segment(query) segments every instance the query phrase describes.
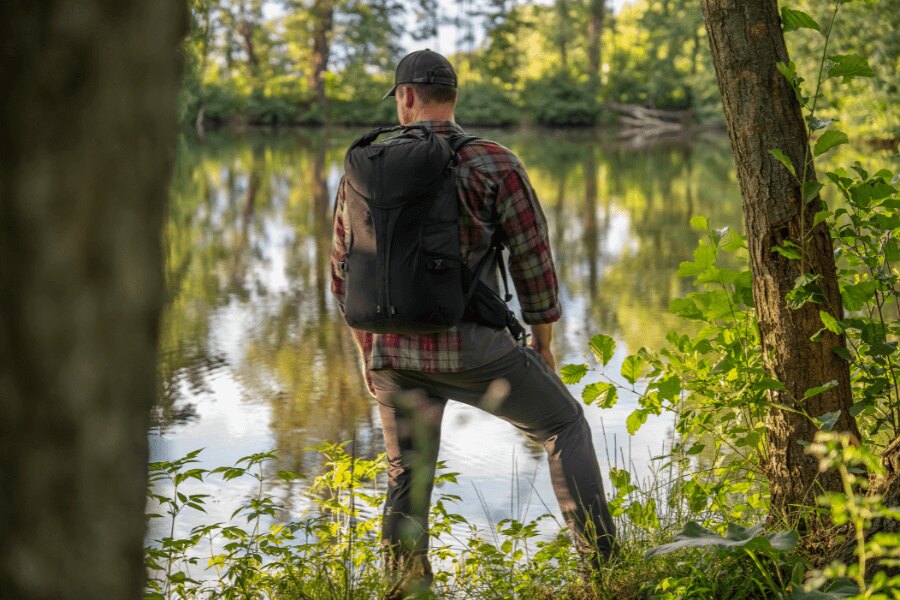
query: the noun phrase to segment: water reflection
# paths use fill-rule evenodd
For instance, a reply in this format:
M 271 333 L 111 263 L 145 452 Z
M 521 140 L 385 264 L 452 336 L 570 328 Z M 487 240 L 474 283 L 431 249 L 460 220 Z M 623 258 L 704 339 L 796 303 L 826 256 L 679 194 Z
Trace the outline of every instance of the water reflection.
M 310 474 L 317 465 L 317 454 L 308 448 L 317 442 L 355 439 L 357 453 L 371 458 L 383 449 L 377 416 L 360 375 L 355 347 L 328 289 L 331 208 L 344 150 L 358 131 L 316 131 L 269 136 L 209 137 L 205 146 L 181 141 L 165 235 L 168 300 L 162 324 L 159 398 L 150 439 L 154 459 L 174 457 L 202 446 L 209 465 L 226 464 L 248 453 L 278 447 L 281 451 L 279 468 Z M 641 346 L 661 347 L 666 330 L 682 325 L 665 311 L 669 301 L 690 284 L 674 276 L 679 262 L 689 258 L 699 235 L 688 226 L 691 215 L 706 214 L 718 225 L 740 226 L 740 200 L 725 136 L 707 135 L 691 144 L 679 142 L 634 149 L 586 132 L 475 132 L 510 146 L 524 161 L 548 218 L 560 277 L 565 316 L 554 343 L 559 363 L 579 361 L 590 335 L 603 330 L 621 341 L 614 365 Z M 501 518 L 522 510 L 508 503 L 513 464 L 534 474 L 534 491 L 553 506 L 540 448 L 531 446 L 510 427 L 465 407 L 454 406 L 447 413 L 440 455 L 485 495 L 491 516 Z M 625 446 L 624 420 L 634 405 L 626 396 L 615 410 L 587 410 L 603 456 L 601 429 Z M 645 467 L 648 444 L 656 455 L 669 423 L 652 421 L 630 442 L 639 471 Z M 472 514 L 483 510 L 471 490 L 461 490 Z M 284 493 L 288 507 L 294 494 Z

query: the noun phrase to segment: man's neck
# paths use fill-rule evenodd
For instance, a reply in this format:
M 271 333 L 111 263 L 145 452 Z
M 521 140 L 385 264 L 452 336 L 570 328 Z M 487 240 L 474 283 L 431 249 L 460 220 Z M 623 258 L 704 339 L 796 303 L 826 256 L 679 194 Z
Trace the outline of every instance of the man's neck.
M 411 122 L 426 121 L 454 121 L 454 112 L 452 108 L 448 110 L 445 106 L 433 105 L 424 105 L 414 115 Z

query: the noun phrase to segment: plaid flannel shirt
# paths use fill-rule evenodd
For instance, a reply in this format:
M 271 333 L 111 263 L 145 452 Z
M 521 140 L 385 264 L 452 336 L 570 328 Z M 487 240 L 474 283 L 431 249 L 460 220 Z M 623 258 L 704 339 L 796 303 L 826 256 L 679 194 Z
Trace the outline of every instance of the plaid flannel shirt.
M 478 139 L 460 149 L 460 164 L 458 176 L 458 198 L 460 205 L 460 249 L 472 269 L 489 249 L 496 231 L 509 252 L 509 273 L 514 283 L 525 324 L 555 323 L 562 315 L 558 297 L 558 281 L 551 254 L 546 219 L 522 164 L 510 150 L 495 142 Z M 455 327 L 444 332 L 424 335 L 379 334 L 365 333 L 361 350 L 365 364 L 367 384 L 372 391 L 368 369 L 405 369 L 429 372 L 457 372 L 463 369 L 461 334 Z M 338 188 L 334 214 L 331 262 L 332 292 L 342 307 L 345 290 L 343 275 L 336 265 L 344 259 L 352 236 L 344 220 L 344 178 Z M 428 126 L 437 134 L 446 136 L 452 132 L 464 133 L 457 124 L 446 121 L 420 121 L 415 124 Z

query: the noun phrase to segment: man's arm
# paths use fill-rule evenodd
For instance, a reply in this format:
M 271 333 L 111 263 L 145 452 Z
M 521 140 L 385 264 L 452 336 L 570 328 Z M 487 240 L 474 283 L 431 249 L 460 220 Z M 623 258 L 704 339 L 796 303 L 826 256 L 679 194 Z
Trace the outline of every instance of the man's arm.
M 548 227 L 538 199 L 522 166 L 504 172 L 497 189 L 497 211 L 499 224 L 505 236 L 509 254 L 509 272 L 514 282 L 525 323 L 531 325 L 532 335 L 531 346 L 540 353 L 551 368 L 555 368 L 555 361 L 550 348 L 552 336 L 552 324 L 562 316 L 558 296 L 558 281 L 550 248 Z

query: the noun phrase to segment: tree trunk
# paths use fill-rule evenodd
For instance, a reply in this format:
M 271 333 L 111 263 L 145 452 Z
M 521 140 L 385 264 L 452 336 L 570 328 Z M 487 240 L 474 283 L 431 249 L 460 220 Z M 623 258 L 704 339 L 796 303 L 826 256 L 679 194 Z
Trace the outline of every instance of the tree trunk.
M 0 3 L 0 70 L 5 76 L 0 102 L 0 327 L 0 597 L 13 599 L 74 600 L 140 598 L 144 580 L 143 551 L 149 411 L 157 392 L 156 359 L 159 315 L 163 293 L 161 230 L 175 148 L 177 98 L 181 72 L 180 41 L 187 28 L 186 3 L 175 0 L 7 0 Z
M 601 42 L 605 9 L 605 0 L 590 0 L 590 10 L 588 24 L 588 73 L 593 89 L 595 93 L 599 91 L 600 74 L 601 64 Z
M 333 26 L 334 10 L 334 0 L 315 0 L 312 10 L 313 30 L 313 43 L 312 66 L 309 84 L 315 91 L 318 104 L 322 108 L 326 107 L 327 100 L 323 74 L 327 69 L 330 53 L 330 39 Z
M 817 343 L 809 339 L 822 328 L 818 310 L 826 310 L 840 320 L 842 311 L 829 232 L 822 224 L 808 232 L 819 203 L 817 199 L 801 210 L 801 188 L 785 168 L 768 153 L 778 148 L 790 158 L 800 174 L 808 151 L 807 136 L 799 104 L 790 87 L 775 65 L 788 59 L 775 0 L 702 0 L 702 6 L 742 194 L 753 282 L 753 295 L 758 317 L 765 364 L 770 375 L 784 384 L 785 390 L 772 392 L 772 402 L 816 416 L 833 411 L 842 411 L 834 429 L 859 434 L 855 420 L 847 411 L 852 403 L 848 364 L 832 352 L 845 344 L 842 338 L 827 332 Z M 817 428 L 809 417 L 772 406 L 767 421 L 769 458 L 766 469 L 770 487 L 772 521 L 796 524 L 800 506 L 813 504 L 818 492 L 840 489 L 837 473 L 818 474 L 817 460 L 805 455 L 802 443 L 812 440 Z M 789 260 L 772 250 L 789 240 L 799 244 L 804 231 L 809 236 L 805 270 L 819 276 L 823 304 L 808 303 L 795 311 L 787 307 L 785 297 L 803 271 L 801 261 Z M 823 393 L 803 401 L 805 390 L 834 381 L 837 385 Z M 816 178 L 811 159 L 806 174 L 808 180 Z

